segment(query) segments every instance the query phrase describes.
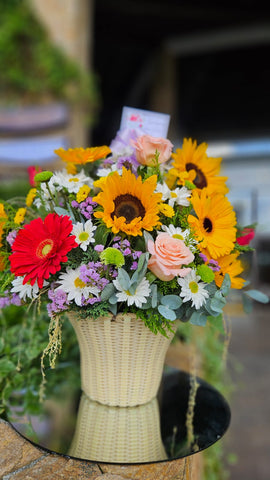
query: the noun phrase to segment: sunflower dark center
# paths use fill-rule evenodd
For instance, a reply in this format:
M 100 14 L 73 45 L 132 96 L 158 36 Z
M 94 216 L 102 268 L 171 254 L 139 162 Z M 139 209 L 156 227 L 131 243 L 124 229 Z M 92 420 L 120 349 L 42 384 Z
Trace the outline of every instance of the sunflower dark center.
M 213 225 L 211 220 L 210 219 L 206 217 L 205 219 L 204 217 L 203 224 L 204 229 L 207 233 L 211 233 L 213 229 Z
M 145 215 L 145 209 L 140 200 L 136 197 L 130 194 L 123 194 L 125 195 L 120 195 L 115 198 L 114 201 L 115 208 L 111 215 L 113 219 L 114 216 L 119 217 L 124 217 L 129 224 L 134 218 L 142 217 L 142 219 Z
M 207 180 L 203 172 L 199 169 L 197 165 L 191 162 L 186 164 L 186 171 L 195 170 L 196 174 L 196 176 L 193 182 L 196 186 L 197 188 L 201 189 L 207 187 Z

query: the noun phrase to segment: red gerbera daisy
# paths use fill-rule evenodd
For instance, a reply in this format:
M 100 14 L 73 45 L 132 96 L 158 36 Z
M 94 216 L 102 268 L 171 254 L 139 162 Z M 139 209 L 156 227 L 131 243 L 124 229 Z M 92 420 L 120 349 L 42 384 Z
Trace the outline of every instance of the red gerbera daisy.
M 24 283 L 30 282 L 32 286 L 37 279 L 39 288 L 42 288 L 44 279 L 48 279 L 51 274 L 55 274 L 61 268 L 60 264 L 67 261 L 67 253 L 72 249 L 76 247 L 75 236 L 70 234 L 73 228 L 71 220 L 68 216 L 59 216 L 54 213 L 49 213 L 44 221 L 40 218 L 35 219 L 21 229 L 18 233 L 12 247 L 13 252 L 10 257 L 11 268 L 11 272 L 18 276 L 25 276 Z

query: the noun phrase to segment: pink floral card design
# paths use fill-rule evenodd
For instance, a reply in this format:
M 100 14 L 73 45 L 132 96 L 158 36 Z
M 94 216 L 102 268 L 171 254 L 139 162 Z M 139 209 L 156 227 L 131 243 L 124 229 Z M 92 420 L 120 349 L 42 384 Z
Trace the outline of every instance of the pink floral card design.
M 170 115 L 161 113 L 124 106 L 123 108 L 120 129 L 121 130 L 128 128 L 129 129 L 140 129 L 142 132 L 142 134 L 147 134 L 156 137 L 160 137 L 165 138 L 167 137 L 170 119 Z

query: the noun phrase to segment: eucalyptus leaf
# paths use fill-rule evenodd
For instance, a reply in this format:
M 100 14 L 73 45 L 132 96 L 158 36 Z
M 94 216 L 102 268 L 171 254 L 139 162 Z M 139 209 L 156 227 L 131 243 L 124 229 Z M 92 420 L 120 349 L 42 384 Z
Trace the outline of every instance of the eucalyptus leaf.
M 257 290 L 251 289 L 253 290 L 244 291 L 243 293 L 254 300 L 259 301 L 257 302 L 263 303 L 265 304 L 269 302 L 269 297 L 265 294 L 264 293 Z
M 157 285 L 155 284 L 153 285 L 151 285 L 151 304 L 152 308 L 155 308 L 157 306 L 158 300 L 157 289 Z
M 111 304 L 109 308 L 110 312 L 114 315 L 118 314 L 117 313 L 117 304 Z
M 178 309 L 181 305 L 182 304 L 182 300 L 179 296 L 171 294 L 172 295 L 166 295 L 162 297 L 161 301 L 162 305 L 164 305 L 168 307 L 173 310 L 174 310 Z
M 175 312 L 166 306 L 164 305 L 159 305 L 158 308 L 159 313 L 165 318 L 171 321 L 173 321 L 177 319 Z
M 131 282 L 130 278 L 128 274 L 123 268 L 119 268 L 118 270 L 118 274 L 117 279 L 118 280 L 121 287 L 125 290 L 129 290 Z
M 215 297 L 211 300 L 211 301 L 210 305 L 212 310 L 219 313 L 222 313 L 223 309 L 224 306 L 226 302 L 224 298 L 222 302 L 222 300 Z
M 223 280 L 221 287 L 221 291 L 225 297 L 226 296 L 230 293 L 229 292 L 231 287 L 231 282 L 229 274 L 226 273 Z
M 144 237 L 146 245 L 146 246 L 148 245 L 148 241 L 152 241 L 154 244 L 154 240 L 150 233 L 145 230 L 144 231 Z
M 115 288 L 113 284 L 111 283 L 110 283 L 106 285 L 100 295 L 101 301 L 105 301 L 109 299 L 115 292 Z
M 190 318 L 190 323 L 194 325 L 201 326 L 205 326 L 207 321 L 207 317 L 204 312 L 200 312 L 194 311 Z
M 111 305 L 113 305 L 117 303 L 118 301 L 116 294 L 113 294 L 109 299 L 110 306 Z
M 60 215 L 67 216 L 74 222 L 75 220 L 74 215 L 67 210 L 61 207 L 55 207 L 54 209 L 57 214 L 57 215 L 62 216 Z

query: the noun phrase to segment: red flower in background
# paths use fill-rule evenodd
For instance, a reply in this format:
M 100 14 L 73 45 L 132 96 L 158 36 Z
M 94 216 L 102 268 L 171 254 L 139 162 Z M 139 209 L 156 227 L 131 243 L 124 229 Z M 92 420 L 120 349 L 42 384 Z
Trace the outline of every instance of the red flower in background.
M 243 229 L 240 236 L 238 237 L 237 237 L 236 241 L 239 245 L 244 246 L 250 245 L 249 244 L 254 237 L 255 236 L 255 232 L 254 228 L 248 227 L 247 227 Z
M 11 265 L 11 272 L 18 276 L 25 276 L 23 284 L 30 282 L 32 286 L 37 279 L 39 288 L 42 288 L 44 279 L 48 279 L 51 274 L 55 274 L 61 268 L 60 264 L 67 261 L 67 253 L 77 246 L 74 235 L 70 235 L 73 227 L 69 216 L 59 216 L 54 213 L 49 213 L 44 221 L 40 218 L 35 219 L 20 229 L 12 246 L 13 253 L 9 257 Z
M 27 170 L 28 170 L 29 180 L 30 185 L 33 187 L 37 186 L 36 185 L 36 182 L 34 180 L 35 175 L 41 172 L 42 171 L 41 167 L 31 166 L 29 166 Z

